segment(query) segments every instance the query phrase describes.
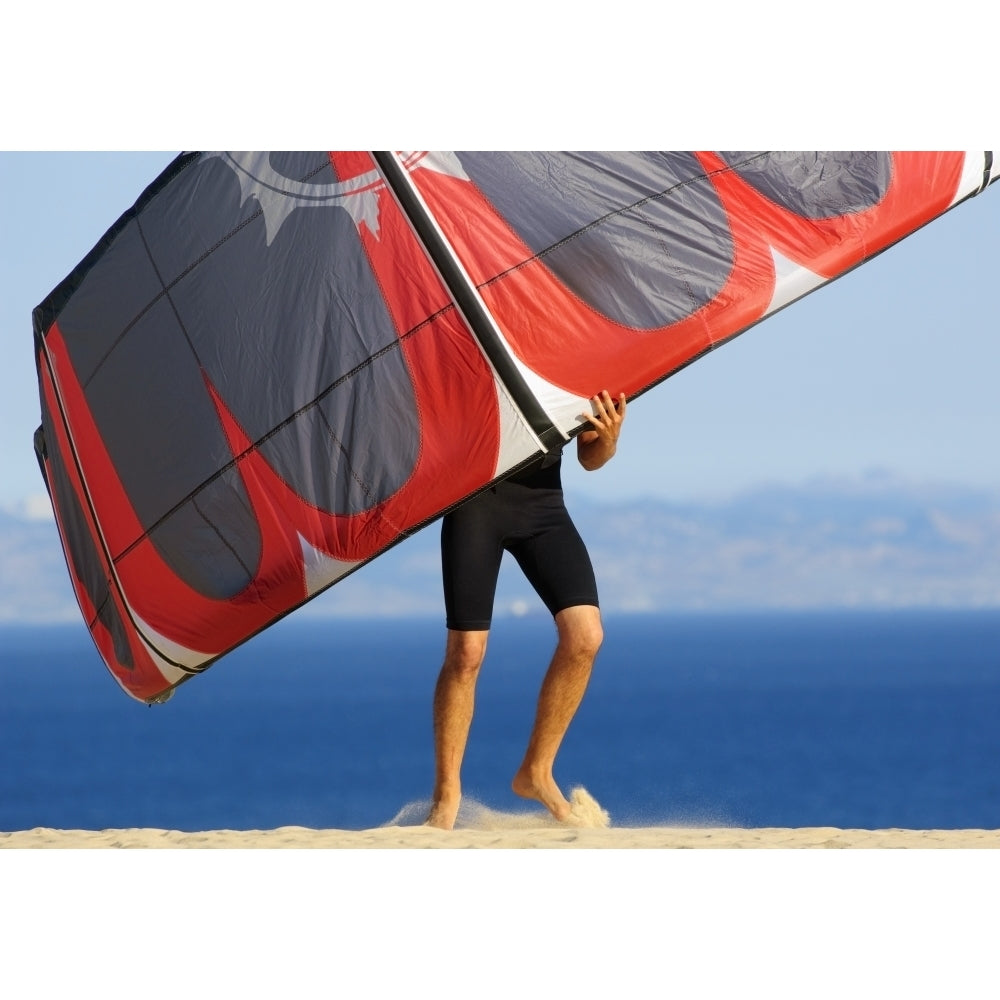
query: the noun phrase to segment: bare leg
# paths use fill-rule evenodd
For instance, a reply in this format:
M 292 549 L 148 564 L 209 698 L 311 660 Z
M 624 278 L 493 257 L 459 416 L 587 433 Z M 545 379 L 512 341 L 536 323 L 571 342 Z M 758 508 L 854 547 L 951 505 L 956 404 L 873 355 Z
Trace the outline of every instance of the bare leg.
M 465 632 L 449 630 L 444 662 L 435 688 L 433 712 L 436 775 L 431 807 L 427 825 L 449 830 L 454 827 L 461 799 L 460 771 L 473 714 L 475 686 L 485 654 L 488 631 Z
M 603 639 L 599 609 L 590 605 L 567 608 L 555 617 L 559 635 L 558 645 L 541 687 L 535 723 L 524 759 L 512 782 L 513 791 L 520 796 L 536 800 L 543 804 L 557 820 L 564 821 L 569 818 L 571 807 L 556 783 L 553 774 L 554 761 L 565 734 L 581 702 L 590 678 L 594 660 Z

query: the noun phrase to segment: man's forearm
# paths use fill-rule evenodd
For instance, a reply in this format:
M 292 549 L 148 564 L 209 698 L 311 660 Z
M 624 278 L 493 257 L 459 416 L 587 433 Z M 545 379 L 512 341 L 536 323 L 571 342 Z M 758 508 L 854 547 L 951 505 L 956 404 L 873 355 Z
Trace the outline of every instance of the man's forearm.
M 594 471 L 605 465 L 614 455 L 617 449 L 615 443 L 606 441 L 599 438 L 589 441 L 578 440 L 578 459 L 582 467 L 588 471 Z

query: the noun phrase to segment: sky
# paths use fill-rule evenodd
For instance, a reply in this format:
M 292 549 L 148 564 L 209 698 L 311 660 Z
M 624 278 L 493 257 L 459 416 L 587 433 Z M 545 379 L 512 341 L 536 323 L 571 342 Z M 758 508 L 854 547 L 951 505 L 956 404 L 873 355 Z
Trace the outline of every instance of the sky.
M 1000 490 L 995 434 L 1000 424 L 998 301 L 994 239 L 1000 231 L 1000 184 L 996 184 L 862 267 L 805 297 L 632 402 L 614 463 L 593 474 L 564 462 L 566 487 L 602 502 L 652 496 L 670 500 L 724 499 L 764 484 L 804 485 L 818 479 L 855 479 L 888 474 L 916 484 L 943 483 Z M 0 473 L 0 509 L 44 512 L 43 488 L 31 445 L 39 413 L 32 343 L 31 311 L 67 274 L 177 153 L 148 152 L 0 152 Z

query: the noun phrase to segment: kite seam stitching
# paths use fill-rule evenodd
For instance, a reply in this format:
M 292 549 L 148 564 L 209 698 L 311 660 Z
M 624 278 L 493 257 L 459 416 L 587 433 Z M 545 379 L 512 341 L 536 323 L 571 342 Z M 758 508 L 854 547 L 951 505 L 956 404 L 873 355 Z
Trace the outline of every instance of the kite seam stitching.
M 724 167 L 705 171 L 695 176 L 685 179 L 661 191 L 651 194 L 617 210 L 608 213 L 569 234 L 542 250 L 538 251 L 528 258 L 502 271 L 478 287 L 486 287 L 523 268 L 535 261 L 539 261 L 612 218 L 620 217 L 634 211 L 640 211 L 648 204 L 670 195 L 676 191 L 696 183 L 706 181 L 719 174 L 733 172 L 736 168 L 732 164 Z M 740 166 L 766 156 L 769 152 L 764 152 L 744 162 Z
M 254 441 L 238 455 L 233 456 L 232 460 L 194 488 L 158 518 L 114 558 L 113 562 L 117 564 L 187 503 L 193 502 L 198 495 L 218 479 L 237 466 L 237 464 L 253 452 L 258 452 L 265 443 L 311 408 L 317 406 L 324 398 L 389 352 L 400 347 L 403 341 L 414 335 L 452 306 L 448 306 L 396 338 L 393 343 L 388 344 L 349 372 L 339 377 L 313 399 Z M 272 469 L 283 483 L 284 478 Z
M 384 505 L 401 491 L 412 476 L 412 470 L 419 462 L 423 453 L 423 434 L 418 437 L 417 453 L 409 474 L 389 495 L 378 501 L 370 484 L 363 481 L 352 465 L 348 462 L 350 473 L 370 502 L 369 510 L 383 503 L 381 517 L 397 533 L 405 532 L 405 528 L 386 515 Z M 414 382 L 409 363 L 402 349 L 403 343 L 422 329 L 427 328 L 449 308 L 454 308 L 454 304 L 450 303 L 402 334 L 397 331 L 396 339 L 364 362 L 353 371 L 352 376 L 394 347 L 399 349 L 401 361 L 413 386 Z M 379 269 L 375 266 L 366 242 L 361 239 L 360 244 L 383 303 L 388 311 L 390 301 Z M 348 453 L 324 414 L 320 411 L 324 423 L 346 459 Z M 418 418 L 418 427 L 422 427 L 423 419 L 418 392 L 414 391 L 413 398 Z
M 114 351 L 147 313 L 164 298 L 169 301 L 189 345 L 197 358 L 197 354 L 170 296 L 170 292 L 174 288 L 197 267 L 256 218 L 264 213 L 259 209 L 214 244 L 176 276 L 169 284 L 165 283 L 154 260 L 148 244 L 138 214 L 134 220 L 148 257 L 161 287 L 161 291 L 152 299 L 125 325 L 120 333 L 108 347 L 83 384 L 83 389 L 87 388 Z
M 258 208 L 230 231 L 222 236 L 200 256 L 181 271 L 168 285 L 164 283 L 147 245 L 140 223 L 138 213 L 134 217 L 148 255 L 163 289 L 129 324 L 102 359 L 101 365 L 117 343 L 160 298 L 165 295 L 205 260 L 257 218 L 263 215 L 263 209 L 258 200 Z M 306 182 L 325 169 L 332 168 L 328 161 L 299 178 L 300 182 Z
M 248 584 L 253 581 L 256 575 L 256 571 L 252 571 L 246 564 L 239 553 L 222 533 L 216 524 L 199 506 L 197 497 L 192 497 L 191 502 L 194 509 L 203 519 L 220 541 L 232 554 L 237 563 L 241 566 L 248 578 Z
M 643 209 L 636 212 L 638 218 L 643 224 L 654 236 L 654 240 L 661 248 L 661 252 L 664 259 L 679 277 L 688 297 L 690 307 L 688 315 L 694 317 L 707 303 L 699 303 L 690 282 L 690 278 L 684 275 L 683 270 L 677 267 L 675 260 L 668 244 L 663 240 L 662 236 L 657 235 L 657 229 L 653 221 L 645 213 Z
M 343 442 L 338 436 L 334 428 L 328 419 L 326 414 L 320 409 L 318 412 L 323 424 L 326 428 L 329 436 L 342 454 L 342 459 L 352 479 L 358 484 L 371 506 L 375 506 L 377 502 L 375 495 L 369 483 L 364 480 L 352 464 L 347 450 Z

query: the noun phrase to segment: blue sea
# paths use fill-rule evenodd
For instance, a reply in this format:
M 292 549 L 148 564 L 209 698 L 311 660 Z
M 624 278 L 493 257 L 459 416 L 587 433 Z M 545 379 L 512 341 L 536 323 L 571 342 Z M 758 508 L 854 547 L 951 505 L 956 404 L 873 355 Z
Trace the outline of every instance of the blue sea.
M 565 790 L 581 784 L 609 811 L 614 826 L 702 824 L 749 826 L 875 828 L 1000 828 L 1000 612 L 860 612 L 605 616 L 606 639 L 590 687 L 557 761 L 556 777 Z M 83 626 L 0 628 L 0 831 L 59 828 L 268 829 L 288 825 L 361 830 L 395 821 L 422 822 L 432 783 L 431 696 L 444 645 L 444 626 L 436 621 L 321 621 L 293 615 L 222 659 L 161 706 L 147 707 L 126 696 L 106 671 Z M 529 615 L 495 621 L 463 771 L 465 796 L 496 810 L 529 810 L 508 788 L 524 750 L 538 689 L 555 638 L 551 621 Z

